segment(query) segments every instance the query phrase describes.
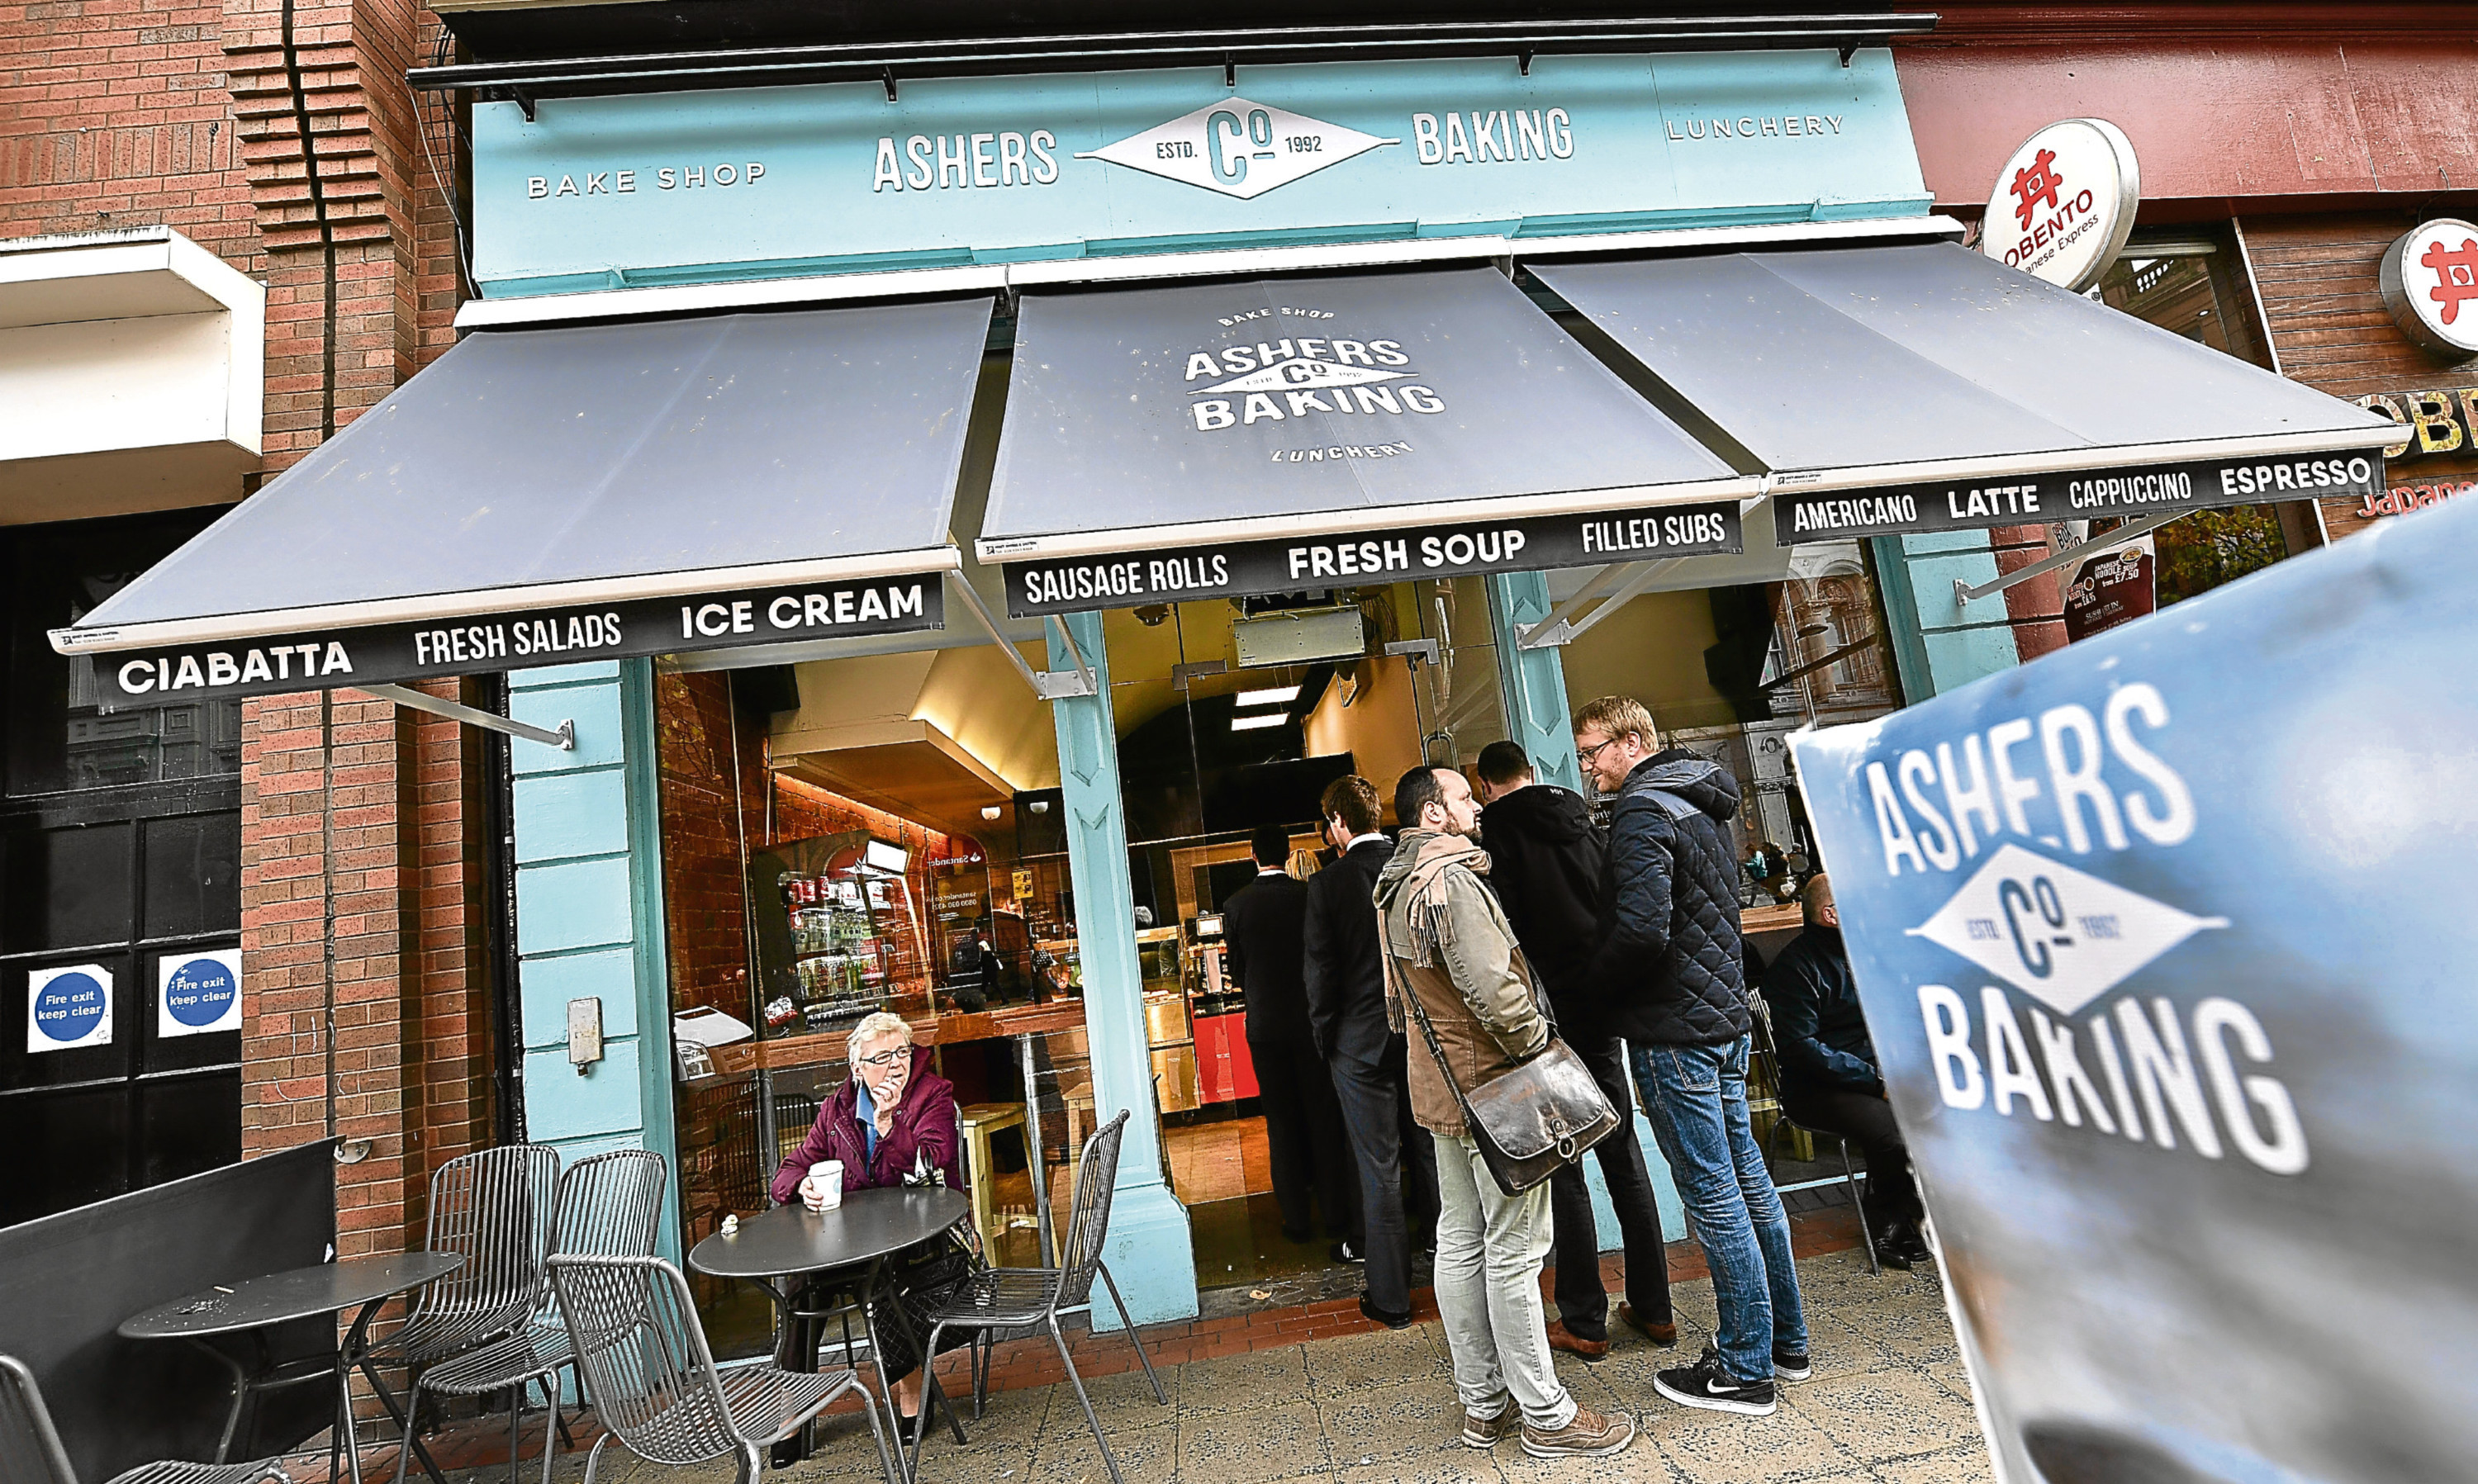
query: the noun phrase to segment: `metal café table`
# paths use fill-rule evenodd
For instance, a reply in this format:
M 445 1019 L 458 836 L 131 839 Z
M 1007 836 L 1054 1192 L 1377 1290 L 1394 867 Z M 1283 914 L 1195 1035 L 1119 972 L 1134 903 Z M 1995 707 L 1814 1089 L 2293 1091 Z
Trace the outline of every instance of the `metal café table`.
M 337 1386 L 337 1427 L 330 1446 L 330 1479 L 340 1444 L 355 1484 L 362 1484 L 361 1465 L 351 1405 L 351 1375 L 358 1367 L 396 1422 L 435 1484 L 444 1484 L 438 1467 L 405 1424 L 404 1411 L 369 1361 L 368 1327 L 387 1300 L 458 1270 L 465 1259 L 450 1253 L 420 1251 L 401 1254 L 355 1257 L 254 1278 L 175 1299 L 123 1321 L 116 1332 L 129 1339 L 183 1339 L 208 1353 L 233 1373 L 234 1395 L 215 1462 L 227 1463 L 242 1412 L 252 1395 L 333 1376 Z M 331 1368 L 252 1374 L 209 1339 L 357 1308 Z
M 877 1332 L 876 1311 L 884 1309 L 918 1346 L 923 1341 L 883 1280 L 889 1263 L 904 1251 L 935 1240 L 971 1216 L 971 1199 L 962 1192 L 940 1187 L 895 1187 L 847 1192 L 838 1209 L 813 1213 L 798 1201 L 743 1220 L 734 1233 L 710 1235 L 689 1253 L 690 1267 L 708 1275 L 755 1281 L 775 1304 L 779 1327 L 822 1313 L 798 1309 L 802 1280 L 814 1278 L 855 1291 L 890 1421 L 895 1421 L 894 1395 Z M 923 1425 L 931 1408 L 945 1404 L 928 1357 L 923 1358 Z M 791 1359 L 793 1369 L 814 1371 L 817 1350 L 803 1346 Z M 966 1441 L 952 1406 L 944 1407 L 958 1444 Z

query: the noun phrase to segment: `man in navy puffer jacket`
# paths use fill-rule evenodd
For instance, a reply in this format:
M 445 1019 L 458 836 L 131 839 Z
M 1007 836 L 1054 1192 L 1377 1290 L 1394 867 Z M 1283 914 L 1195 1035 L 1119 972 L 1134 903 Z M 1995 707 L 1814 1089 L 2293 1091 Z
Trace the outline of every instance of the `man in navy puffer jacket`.
M 1786 1217 L 1751 1130 L 1745 1085 L 1753 1019 L 1747 995 L 1732 835 L 1740 790 L 1727 769 L 1682 749 L 1660 750 L 1651 716 L 1635 699 L 1609 695 L 1590 702 L 1574 715 L 1578 761 L 1604 793 L 1614 793 L 1600 940 L 1587 979 L 1606 996 L 1608 1022 L 1629 1044 L 1634 1079 L 1650 1123 L 1693 1221 L 1714 1281 L 1720 1335 L 1695 1366 L 1656 1372 L 1655 1389 L 1682 1405 L 1758 1416 L 1776 1410 L 1776 1380 L 1805 1380 L 1812 1371 Z

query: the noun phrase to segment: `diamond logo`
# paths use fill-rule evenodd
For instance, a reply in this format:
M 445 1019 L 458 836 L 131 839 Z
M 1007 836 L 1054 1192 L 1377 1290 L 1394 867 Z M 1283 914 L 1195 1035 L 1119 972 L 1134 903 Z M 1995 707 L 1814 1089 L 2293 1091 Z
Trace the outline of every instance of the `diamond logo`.
M 1378 147 L 1401 143 L 1399 138 L 1379 138 L 1235 96 L 1075 158 L 1099 160 L 1248 200 Z
M 2199 918 L 2010 843 L 1996 851 L 1934 916 L 1907 935 L 1930 940 L 2013 984 L 2060 1014 L 2070 1016 L 2198 931 L 2230 926 L 2226 918 Z
M 1192 390 L 1190 395 L 1231 392 L 1264 392 L 1320 387 L 1338 388 L 1378 384 L 1410 377 L 1412 372 L 1383 370 L 1369 366 L 1338 364 L 1316 359 L 1299 359 L 1280 362 L 1213 386 Z

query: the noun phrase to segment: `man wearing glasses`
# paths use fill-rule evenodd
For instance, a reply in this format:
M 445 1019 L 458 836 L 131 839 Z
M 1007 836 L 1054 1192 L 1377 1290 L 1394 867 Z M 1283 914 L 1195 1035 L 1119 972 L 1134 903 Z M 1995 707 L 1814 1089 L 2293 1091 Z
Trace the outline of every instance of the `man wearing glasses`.
M 1610 1027 L 1626 1040 L 1644 1110 L 1691 1218 L 1713 1279 L 1720 1334 L 1694 1366 L 1656 1372 L 1655 1389 L 1682 1405 L 1761 1417 L 1775 1411 L 1777 1380 L 1805 1380 L 1812 1371 L 1786 1217 L 1752 1134 L 1745 1085 L 1753 1020 L 1745 983 L 1732 834 L 1741 793 L 1729 771 L 1683 749 L 1661 750 L 1650 714 L 1631 697 L 1605 696 L 1580 707 L 1574 718 L 1578 762 L 1603 793 L 1614 794 L 1600 935 L 1587 978 L 1606 995 Z

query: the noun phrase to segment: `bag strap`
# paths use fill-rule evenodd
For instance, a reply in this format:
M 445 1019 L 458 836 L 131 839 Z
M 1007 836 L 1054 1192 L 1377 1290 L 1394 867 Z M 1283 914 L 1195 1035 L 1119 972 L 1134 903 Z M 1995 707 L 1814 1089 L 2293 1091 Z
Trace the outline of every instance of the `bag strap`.
M 1390 939 L 1380 916 L 1380 962 L 1386 991 L 1406 1002 L 1412 1019 L 1416 1020 L 1450 1093 L 1454 1095 L 1467 1127 L 1476 1122 L 1467 1096 L 1453 1074 L 1445 1052 L 1415 989 L 1406 982 L 1399 968 Z

